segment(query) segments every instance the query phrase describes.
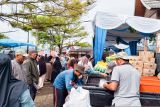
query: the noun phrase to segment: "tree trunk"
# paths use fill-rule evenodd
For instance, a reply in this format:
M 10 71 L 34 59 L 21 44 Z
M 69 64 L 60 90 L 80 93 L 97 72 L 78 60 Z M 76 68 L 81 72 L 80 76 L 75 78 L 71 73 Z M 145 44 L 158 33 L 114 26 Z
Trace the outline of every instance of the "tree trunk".
M 61 45 L 60 45 L 58 45 L 59 49 L 59 53 L 61 56 L 63 48 Z

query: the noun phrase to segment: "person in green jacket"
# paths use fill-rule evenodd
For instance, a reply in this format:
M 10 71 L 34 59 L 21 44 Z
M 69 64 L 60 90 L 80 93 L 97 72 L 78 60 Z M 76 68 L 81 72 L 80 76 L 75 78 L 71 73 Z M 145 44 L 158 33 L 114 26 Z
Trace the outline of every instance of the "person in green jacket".
M 28 59 L 24 62 L 24 65 L 26 69 L 27 75 L 27 83 L 29 86 L 30 93 L 33 100 L 34 100 L 36 96 L 38 86 L 37 88 L 37 86 L 39 78 L 39 74 L 37 66 L 37 62 L 36 59 L 38 55 L 37 52 L 38 51 L 32 50 L 30 52 L 29 50 L 29 55 Z

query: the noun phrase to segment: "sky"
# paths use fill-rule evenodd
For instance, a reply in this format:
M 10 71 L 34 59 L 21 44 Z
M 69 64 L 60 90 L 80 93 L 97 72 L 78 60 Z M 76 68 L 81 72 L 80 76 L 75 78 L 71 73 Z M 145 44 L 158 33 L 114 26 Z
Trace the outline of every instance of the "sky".
M 92 44 L 92 39 L 94 34 L 93 29 L 92 23 L 96 14 L 96 12 L 100 11 L 116 14 L 133 15 L 134 13 L 135 4 L 135 0 L 97 0 L 97 2 L 92 6 L 95 7 L 91 9 L 87 14 L 83 15 L 82 19 L 80 20 L 87 21 L 85 20 L 89 21 L 88 20 L 91 22 L 86 22 L 82 23 L 82 26 L 85 26 L 85 29 L 88 33 L 89 35 L 82 41 Z M 10 38 L 15 40 L 23 42 L 27 42 L 28 32 L 26 32 L 16 28 L 12 28 L 7 22 L 1 22 L 0 20 L 0 32 L 14 31 L 16 32 L 5 33 L 5 35 L 6 35 Z M 31 36 L 31 31 L 30 34 L 30 43 L 36 43 L 35 40 L 35 38 Z

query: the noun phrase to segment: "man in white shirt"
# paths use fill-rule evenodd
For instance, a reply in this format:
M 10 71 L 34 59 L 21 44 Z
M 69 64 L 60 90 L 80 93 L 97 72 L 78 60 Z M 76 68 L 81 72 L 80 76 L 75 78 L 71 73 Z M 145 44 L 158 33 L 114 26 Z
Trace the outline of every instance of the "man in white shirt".
M 25 82 L 27 82 L 26 78 L 27 74 L 25 71 L 25 69 L 23 65 L 23 63 L 25 59 L 25 58 L 27 55 L 27 53 L 22 49 L 18 49 L 16 52 L 16 56 L 14 60 L 12 60 L 12 71 L 13 75 L 16 79 L 21 80 Z

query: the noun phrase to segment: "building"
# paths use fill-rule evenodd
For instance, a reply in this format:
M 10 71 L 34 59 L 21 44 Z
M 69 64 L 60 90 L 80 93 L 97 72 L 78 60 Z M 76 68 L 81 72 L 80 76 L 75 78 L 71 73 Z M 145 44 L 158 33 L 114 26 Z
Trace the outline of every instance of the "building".
M 160 19 L 160 0 L 136 0 L 135 15 L 136 16 L 143 16 L 149 18 L 151 18 Z

